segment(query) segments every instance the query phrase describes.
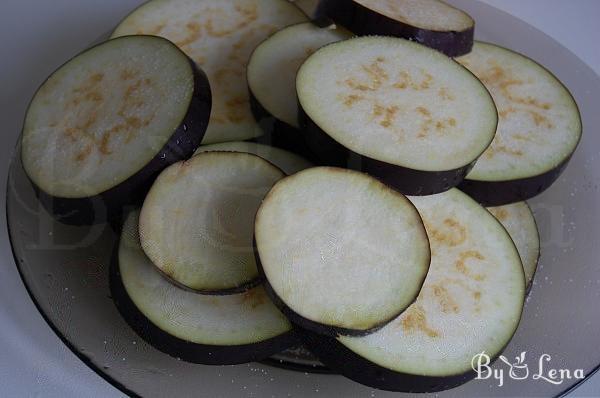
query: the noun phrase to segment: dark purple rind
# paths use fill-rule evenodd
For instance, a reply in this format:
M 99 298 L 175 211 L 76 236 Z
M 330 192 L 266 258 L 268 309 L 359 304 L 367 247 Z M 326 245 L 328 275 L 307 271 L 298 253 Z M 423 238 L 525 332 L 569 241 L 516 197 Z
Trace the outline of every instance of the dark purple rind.
M 249 141 L 280 148 L 296 154 L 314 163 L 318 162 L 317 156 L 311 151 L 304 138 L 302 131 L 277 118 L 264 108 L 255 96 L 251 89 L 248 87 L 250 105 L 253 116 L 265 134 L 259 137 L 248 140 Z
M 530 199 L 540 194 L 550 187 L 560 176 L 567 166 L 570 160 L 571 156 L 551 170 L 537 176 L 513 180 L 497 181 L 479 181 L 466 179 L 457 187 L 485 207 L 506 205 Z
M 125 205 L 140 204 L 154 180 L 163 169 L 172 164 L 190 158 L 203 139 L 209 120 L 212 104 L 212 97 L 208 79 L 204 72 L 196 66 L 194 62 L 188 58 L 193 70 L 194 78 L 194 91 L 186 114 L 180 124 L 163 147 L 146 166 L 124 181 L 106 191 L 91 197 L 73 199 L 53 196 L 43 191 L 30 180 L 38 198 L 46 210 L 59 222 L 71 225 L 87 225 L 96 224 L 108 221 L 112 225 L 120 225 L 122 218 L 122 210 Z
M 118 242 L 110 266 L 109 282 L 112 298 L 119 312 L 128 325 L 145 341 L 158 350 L 175 358 L 196 364 L 213 365 L 233 365 L 264 360 L 273 355 L 298 344 L 297 333 L 293 330 L 261 342 L 252 344 L 228 346 L 213 346 L 194 343 L 180 339 L 165 332 L 156 326 L 142 314 L 129 297 L 122 282 L 119 270 L 118 259 Z
M 315 153 L 319 163 L 330 166 L 343 167 L 362 171 L 378 179 L 385 184 L 406 195 L 419 196 L 440 193 L 448 190 L 460 184 L 476 163 L 476 160 L 465 166 L 452 170 L 433 172 L 416 170 L 383 162 L 351 151 L 336 141 L 319 127 L 306 113 L 299 105 L 299 118 L 301 127 L 304 132 L 304 136 L 311 151 Z
M 262 279 L 259 277 L 254 278 L 247 282 L 243 283 L 238 286 L 230 288 L 207 290 L 195 289 L 185 285 L 182 283 L 176 280 L 161 269 L 155 265 L 155 269 L 168 281 L 172 284 L 180 289 L 193 293 L 201 295 L 216 296 L 223 296 L 244 293 L 253 288 L 258 286 L 262 283 Z
M 263 281 L 263 286 L 268 295 L 271 300 L 284 315 L 295 325 L 303 329 L 310 330 L 321 335 L 333 337 L 340 336 L 362 337 L 373 333 L 387 325 L 399 316 L 411 305 L 417 300 L 418 293 L 414 298 L 406 307 L 388 319 L 378 323 L 367 329 L 353 329 L 323 324 L 306 318 L 296 312 L 287 306 L 274 290 L 269 281 L 263 269 L 255 238 L 253 238 L 253 244 L 257 267 L 260 277 Z M 425 277 L 421 282 L 421 288 L 425 281 Z
M 533 217 L 532 217 L 536 228 L 536 232 L 538 241 L 538 253 L 536 259 L 536 265 L 532 277 L 530 281 L 526 281 L 525 296 L 529 296 L 530 292 L 531 292 L 539 264 L 539 261 L 541 257 L 541 248 L 540 235 L 538 225 L 534 215 L 533 211 L 526 201 L 525 204 L 531 213 Z
M 463 374 L 440 377 L 435 377 L 401 373 L 382 367 L 358 355 L 333 338 L 305 330 L 299 330 L 298 333 L 308 347 L 326 366 L 352 380 L 373 388 L 389 391 L 412 393 L 430 393 L 442 391 L 457 387 L 474 378 L 477 374 L 471 370 Z
M 357 35 L 378 35 L 393 36 L 411 40 L 437 50 L 451 57 L 455 57 L 469 53 L 472 48 L 474 40 L 474 25 L 470 28 L 463 31 L 436 31 L 416 27 L 388 17 L 366 7 L 351 0 L 322 0 L 316 12 L 317 17 L 327 16 Z

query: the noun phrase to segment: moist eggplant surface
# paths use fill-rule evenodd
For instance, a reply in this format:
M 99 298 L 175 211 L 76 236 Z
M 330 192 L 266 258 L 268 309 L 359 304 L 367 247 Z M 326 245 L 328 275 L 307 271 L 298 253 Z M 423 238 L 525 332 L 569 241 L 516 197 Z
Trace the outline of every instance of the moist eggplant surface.
M 486 86 L 491 93 L 499 111 L 498 131 L 492 143 L 469 174 L 462 188 L 483 204 L 493 206 L 525 200 L 542 192 L 554 182 L 565 168 L 580 140 L 582 132 L 581 118 L 575 101 L 565 86 L 545 68 L 525 56 L 493 44 L 477 42 L 470 54 L 456 59 L 474 73 Z
M 437 51 L 403 39 L 387 37 L 359 37 L 325 46 L 309 57 L 299 70 L 296 82 L 303 127 L 309 144 L 325 163 L 362 169 L 407 194 L 430 194 L 446 190 L 460 183 L 474 163 L 490 144 L 496 131 L 497 113 L 492 98 L 481 82 L 466 69 Z
M 117 305 L 125 319 L 137 333 L 155 347 L 173 356 L 192 362 L 210 364 L 233 364 L 261 360 L 291 346 L 296 342 L 289 322 L 269 300 L 261 286 L 240 294 L 216 297 L 199 295 L 180 288 L 164 278 L 142 250 L 139 239 L 138 228 L 139 211 L 131 212 L 125 223 L 111 274 L 111 289 Z
M 343 336 L 333 339 L 310 333 L 305 334 L 309 346 L 327 366 L 358 382 L 377 388 L 396 391 L 417 392 L 432 392 L 454 387 L 474 377 L 471 365 L 473 356 L 484 351 L 493 358 L 497 357 L 510 340 L 519 323 L 525 297 L 525 280 L 519 255 L 507 232 L 491 214 L 462 192 L 454 189 L 441 194 L 410 198 L 422 216 L 431 242 L 432 259 L 430 269 L 422 289 L 415 303 L 391 323 L 372 334 L 363 337 Z
M 250 153 L 258 156 L 272 163 L 288 175 L 290 175 L 313 166 L 309 161 L 295 154 L 279 148 L 252 142 L 241 141 L 243 142 L 231 142 L 218 144 L 206 145 L 199 147 L 195 153 L 195 155 L 205 152 L 218 151 L 228 151 Z
M 262 41 L 276 31 L 288 25 L 306 21 L 306 16 L 293 4 L 285 0 L 233 0 L 225 1 L 203 0 L 153 0 L 142 5 L 126 17 L 113 32 L 113 37 L 142 33 L 162 36 L 172 41 L 191 57 L 207 74 L 213 88 L 214 100 L 210 123 L 203 144 L 249 139 L 261 135 L 262 131 L 254 119 L 250 109 L 246 78 L 246 64 L 253 49 Z
M 513 204 L 495 207 L 489 207 L 488 209 L 501 223 L 505 228 L 511 237 L 517 248 L 523 264 L 525 275 L 527 289 L 531 288 L 533 280 L 537 267 L 540 255 L 540 238 L 537 226 L 533 212 L 526 202 L 518 202 Z
M 161 173 L 151 188 L 143 204 L 140 219 L 141 244 L 146 254 L 161 271 L 176 282 L 200 293 L 211 294 L 229 294 L 247 290 L 259 283 L 252 241 L 255 214 L 263 198 L 277 180 L 286 175 L 271 163 L 253 154 L 233 152 L 204 152 L 187 161 L 174 164 Z
M 202 140 L 207 125 L 211 107 L 211 95 L 207 78 L 184 53 L 166 39 L 150 36 L 131 36 L 108 41 L 83 52 L 59 68 L 38 89 L 28 109 L 22 135 L 21 157 L 25 171 L 35 186 L 42 202 L 62 221 L 80 224 L 97 222 L 103 212 L 118 212 L 122 205 L 130 203 L 143 194 L 157 173 L 170 164 L 190 156 Z
M 430 256 L 429 245 L 423 225 L 415 208 L 404 196 L 365 174 L 354 171 L 327 167 L 316 167 L 297 173 L 278 182 L 268 194 L 258 211 L 255 223 L 255 239 L 260 272 L 266 279 L 267 292 L 284 313 L 301 326 L 329 335 L 364 335 L 386 324 L 413 302 L 419 291 L 428 269 Z

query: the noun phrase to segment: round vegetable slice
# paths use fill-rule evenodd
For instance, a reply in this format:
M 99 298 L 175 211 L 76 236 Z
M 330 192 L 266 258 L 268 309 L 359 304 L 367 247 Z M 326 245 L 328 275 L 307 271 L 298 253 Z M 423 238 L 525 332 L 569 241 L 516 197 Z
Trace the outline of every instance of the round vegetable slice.
M 344 29 L 333 25 L 322 27 L 310 22 L 306 22 L 285 28 L 277 32 L 259 45 L 254 51 L 248 63 L 247 75 L 251 106 L 254 116 L 266 133 L 260 140 L 279 147 L 295 152 L 312 160 L 314 155 L 307 145 L 302 133 L 299 129 L 298 114 L 298 104 L 296 92 L 296 75 L 300 66 L 310 54 L 314 53 L 319 48 L 330 43 L 350 38 L 352 34 Z
M 246 65 L 251 52 L 260 42 L 279 29 L 292 24 L 306 21 L 306 16 L 293 4 L 285 0 L 232 0 L 226 1 L 204 0 L 153 0 L 142 5 L 126 17 L 113 32 L 113 37 L 140 33 L 162 36 L 174 42 L 206 71 L 213 88 L 214 100 L 210 123 L 203 143 L 207 144 L 246 139 L 262 135 L 262 131 L 253 118 L 248 101 L 246 74 Z
M 170 355 L 190 362 L 214 365 L 235 364 L 261 360 L 292 346 L 297 343 L 289 322 L 269 300 L 263 288 L 259 286 L 240 294 L 216 297 L 199 295 L 177 287 L 164 278 L 144 253 L 140 245 L 138 230 L 139 211 L 134 211 L 127 217 L 111 269 L 111 292 L 116 305 L 126 321 L 141 337 L 156 348 Z
M 513 204 L 495 207 L 489 207 L 488 209 L 501 223 L 505 228 L 511 237 L 517 248 L 522 261 L 525 274 L 527 290 L 531 289 L 533 280 L 537 267 L 540 255 L 540 237 L 534 215 L 530 208 L 526 202 L 519 202 Z
M 582 124 L 576 102 L 565 86 L 545 68 L 529 58 L 507 49 L 488 43 L 477 42 L 471 54 L 456 59 L 478 76 L 492 94 L 499 111 L 498 131 L 494 140 L 462 184 L 461 188 L 485 206 L 496 206 L 525 200 L 537 195 L 552 185 L 566 167 L 581 138 Z
M 306 58 L 320 48 L 328 44 L 350 38 L 352 34 L 344 29 L 336 28 L 334 24 L 327 27 L 320 27 L 310 22 L 290 26 L 278 31 L 258 46 L 254 51 L 248 63 L 248 83 L 251 95 L 256 103 L 256 117 L 260 121 L 269 117 L 277 120 L 298 129 L 298 109 L 296 91 L 296 75 L 299 68 Z
M 262 158 L 248 153 L 226 152 L 207 152 L 195 156 L 187 161 L 174 164 L 161 173 L 147 195 L 142 208 L 140 219 L 141 244 L 145 252 L 159 270 L 178 284 L 203 294 L 230 294 L 246 290 L 259 283 L 252 241 L 255 214 L 263 198 L 277 180 L 285 176 L 282 171 Z
M 297 172 L 313 166 L 309 161 L 295 154 L 279 148 L 252 142 L 241 141 L 243 142 L 232 142 L 217 144 L 207 145 L 199 147 L 195 153 L 195 155 L 206 152 L 217 151 L 229 151 L 249 153 L 254 154 L 272 163 L 288 175 L 293 174 Z
M 497 122 L 497 114 L 492 98 L 481 82 L 466 69 L 437 51 L 403 39 L 386 37 L 361 37 L 327 45 L 309 57 L 299 70 L 297 78 L 297 89 L 306 138 L 312 150 L 330 165 L 359 168 L 406 194 L 423 195 L 444 191 L 459 184 L 493 139 Z
M 202 140 L 211 110 L 211 94 L 207 78 L 184 53 L 166 39 L 149 36 L 135 36 L 111 40 L 84 51 L 59 68 L 41 85 L 31 102 L 26 115 L 22 136 L 21 156 L 24 169 L 37 191 L 42 203 L 62 222 L 76 224 L 88 224 L 104 221 L 120 211 L 121 207 L 142 197 L 154 177 L 166 166 L 190 156 Z
M 438 0 L 322 0 L 316 13 L 326 15 L 355 33 L 361 35 L 378 35 L 395 36 L 412 40 L 440 51 L 450 56 L 458 56 L 470 52 L 473 45 L 474 30 L 475 22 L 466 12 Z
M 525 280 L 519 254 L 505 229 L 489 212 L 460 191 L 453 189 L 442 194 L 410 198 L 422 216 L 430 239 L 432 255 L 430 270 L 417 300 L 401 315 L 387 326 L 369 336 L 331 338 L 304 331 L 308 345 L 327 366 L 360 383 L 385 390 L 412 392 L 432 392 L 452 388 L 476 376 L 470 365 L 474 355 L 484 352 L 493 358 L 497 357 L 509 341 L 517 328 L 524 304 Z
M 265 286 L 272 299 L 292 321 L 303 327 L 325 334 L 363 335 L 374 331 L 393 319 L 415 300 L 428 269 L 430 257 L 429 244 L 421 219 L 413 205 L 402 195 L 367 175 L 355 171 L 326 167 L 318 167 L 299 172 L 278 182 L 269 193 L 258 210 L 255 223 L 255 241 L 260 272 L 266 279 Z

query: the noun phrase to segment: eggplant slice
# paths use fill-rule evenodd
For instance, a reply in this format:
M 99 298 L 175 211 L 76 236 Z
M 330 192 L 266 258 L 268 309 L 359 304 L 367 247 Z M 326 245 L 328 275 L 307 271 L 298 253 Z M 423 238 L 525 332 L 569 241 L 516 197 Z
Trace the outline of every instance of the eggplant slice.
M 248 82 L 251 96 L 264 111 L 262 115 L 256 115 L 259 121 L 267 118 L 271 118 L 298 130 L 298 109 L 296 91 L 296 75 L 299 68 L 306 59 L 318 49 L 328 44 L 350 38 L 352 34 L 344 29 L 338 28 L 334 25 L 322 28 L 310 22 L 290 26 L 278 31 L 258 46 L 254 51 L 248 63 Z
M 255 214 L 261 202 L 274 183 L 285 176 L 281 170 L 258 156 L 246 153 L 226 152 L 207 152 L 195 156 L 187 161 L 174 164 L 161 173 L 151 188 L 143 204 L 140 219 L 141 244 L 144 251 L 161 272 L 178 284 L 199 293 L 219 295 L 242 292 L 260 283 L 253 250 L 253 230 Z
M 334 25 L 322 27 L 310 22 L 306 22 L 285 28 L 277 32 L 259 45 L 254 51 L 249 60 L 247 71 L 247 75 L 251 106 L 254 116 L 266 134 L 258 139 L 259 142 L 266 142 L 270 145 L 283 148 L 315 161 L 316 157 L 309 148 L 299 128 L 298 115 L 298 105 L 296 91 L 296 75 L 299 68 L 306 58 L 320 48 L 330 43 L 350 38 L 353 34 L 342 28 L 338 28 Z
M 519 202 L 513 204 L 488 208 L 494 217 L 500 221 L 511 237 L 517 248 L 522 261 L 525 274 L 527 290 L 530 291 L 540 256 L 540 238 L 539 233 L 533 212 L 526 202 Z
M 301 326 L 328 335 L 365 335 L 381 327 L 396 317 L 414 301 L 426 276 L 430 259 L 429 245 L 424 227 L 417 211 L 407 198 L 367 175 L 355 171 L 326 167 L 318 167 L 302 171 L 277 183 L 269 193 L 258 210 L 255 223 L 255 241 L 259 270 L 266 280 L 265 287 L 272 299 L 291 320 Z
M 289 322 L 269 300 L 263 287 L 259 286 L 240 294 L 216 297 L 199 295 L 177 287 L 164 278 L 144 253 L 140 245 L 138 230 L 139 211 L 131 212 L 125 223 L 111 269 L 111 292 L 118 309 L 127 322 L 143 339 L 156 348 L 170 355 L 190 362 L 213 365 L 237 364 L 261 360 L 293 346 L 297 342 Z
M 111 40 L 84 51 L 56 70 L 38 89 L 28 108 L 22 135 L 21 155 L 24 168 L 45 207 L 61 222 L 80 225 L 102 222 L 120 213 L 122 206 L 142 199 L 152 180 L 166 166 L 190 156 L 200 144 L 208 123 L 211 107 L 211 94 L 207 78 L 184 53 L 166 39 L 150 36 L 135 36 Z
M 481 82 L 466 69 L 437 51 L 404 39 L 385 37 L 360 37 L 328 45 L 315 52 L 300 68 L 297 78 L 297 88 L 303 129 L 310 148 L 328 165 L 361 169 L 406 194 L 423 195 L 441 192 L 459 184 L 494 138 L 497 122 L 497 113 L 492 98 Z
M 494 140 L 462 184 L 461 189 L 486 206 L 496 206 L 526 200 L 539 194 L 552 185 L 566 167 L 581 138 L 582 123 L 576 102 L 566 87 L 545 68 L 529 58 L 507 49 L 488 43 L 476 42 L 472 54 L 456 59 L 478 76 L 492 94 L 499 111 L 498 131 Z
M 330 368 L 358 382 L 379 389 L 408 392 L 433 392 L 448 389 L 464 383 L 475 376 L 471 363 L 473 356 L 484 351 L 493 358 L 498 356 L 511 339 L 518 325 L 524 304 L 525 280 L 519 255 L 507 232 L 491 214 L 462 192 L 454 189 L 441 194 L 411 198 L 424 220 L 431 244 L 432 258 L 430 269 L 417 301 L 394 321 L 380 330 L 368 336 L 331 338 L 308 332 L 302 332 L 310 349 Z
M 195 155 L 206 152 L 219 151 L 228 151 L 250 153 L 258 156 L 270 162 L 282 170 L 285 174 L 290 175 L 313 166 L 309 161 L 295 154 L 282 149 L 253 142 L 240 141 L 242 142 L 231 142 L 218 144 L 206 145 L 199 147 L 195 153 Z
M 164 37 L 174 42 L 206 72 L 213 88 L 214 100 L 210 123 L 203 144 L 249 139 L 261 135 L 262 131 L 254 119 L 250 110 L 246 78 L 246 64 L 253 49 L 262 41 L 276 31 L 288 25 L 306 21 L 306 17 L 299 8 L 285 0 L 230 0 L 226 1 L 204 0 L 152 0 L 136 9 L 121 22 L 113 33 L 113 37 L 136 34 L 150 34 Z
M 438 0 L 322 0 L 316 13 L 321 16 L 325 15 L 358 35 L 377 35 L 394 36 L 412 40 L 442 52 L 449 56 L 458 56 L 470 53 L 473 43 L 475 22 L 467 13 Z

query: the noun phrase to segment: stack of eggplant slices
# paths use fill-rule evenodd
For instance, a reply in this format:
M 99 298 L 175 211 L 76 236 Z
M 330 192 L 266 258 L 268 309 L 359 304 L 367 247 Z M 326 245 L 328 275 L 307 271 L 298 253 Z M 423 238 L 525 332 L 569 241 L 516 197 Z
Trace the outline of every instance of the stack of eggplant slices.
M 42 205 L 62 223 L 81 225 L 107 222 L 120 231 L 110 278 L 115 304 L 130 326 L 151 345 L 177 358 L 195 363 L 219 365 L 259 361 L 303 343 L 328 368 L 360 383 L 386 391 L 433 392 L 455 387 L 474 377 L 470 360 L 479 352 L 497 358 L 516 331 L 539 258 L 539 235 L 533 215 L 525 201 L 545 191 L 561 174 L 580 141 L 582 127 L 577 105 L 566 87 L 544 67 L 521 54 L 493 44 L 474 41 L 474 20 L 465 12 L 437 0 L 327 0 L 323 1 L 251 0 L 151 0 L 122 19 L 109 40 L 84 51 L 56 70 L 38 89 L 27 112 L 21 143 L 21 161 Z

